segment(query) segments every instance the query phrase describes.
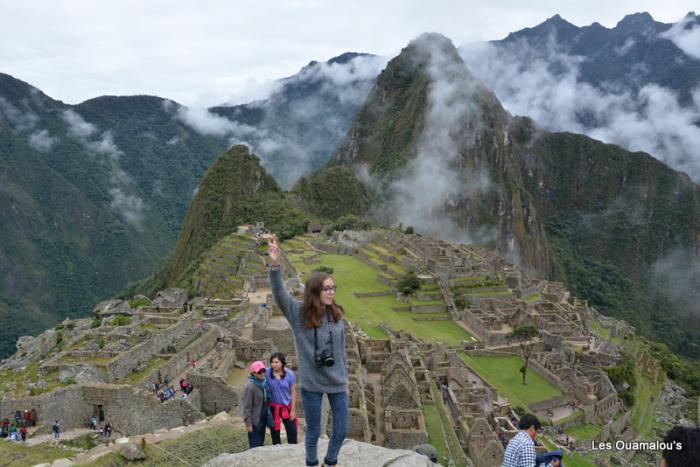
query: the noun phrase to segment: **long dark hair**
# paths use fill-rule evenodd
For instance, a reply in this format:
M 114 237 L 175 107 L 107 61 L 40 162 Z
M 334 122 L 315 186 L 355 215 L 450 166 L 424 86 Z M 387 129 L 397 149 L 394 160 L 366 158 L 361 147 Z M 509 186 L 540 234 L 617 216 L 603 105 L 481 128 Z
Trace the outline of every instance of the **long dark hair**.
M 271 354 L 269 358 L 270 368 L 272 368 L 272 363 L 273 359 L 278 359 L 282 365 L 282 379 L 284 379 L 286 375 L 286 358 L 284 354 L 280 352 L 275 352 Z M 271 370 L 271 374 L 274 375 L 274 370 Z
M 333 300 L 332 304 L 326 307 L 321 303 L 320 296 L 322 292 L 323 282 L 332 276 L 328 273 L 319 271 L 311 274 L 305 285 L 303 300 L 303 306 L 304 324 L 306 328 L 315 328 L 321 326 L 321 316 L 327 307 L 335 323 L 343 317 L 343 308 L 337 304 Z

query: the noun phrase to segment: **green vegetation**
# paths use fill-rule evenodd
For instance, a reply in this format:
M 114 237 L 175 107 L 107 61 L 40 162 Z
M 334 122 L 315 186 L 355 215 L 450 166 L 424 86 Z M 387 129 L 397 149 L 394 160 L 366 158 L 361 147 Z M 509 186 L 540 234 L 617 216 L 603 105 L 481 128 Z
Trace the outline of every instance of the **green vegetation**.
M 500 395 L 509 400 L 512 406 L 520 406 L 526 408 L 530 404 L 550 399 L 562 395 L 562 391 L 545 380 L 536 373 L 531 374 L 528 384 L 524 386 L 519 378 L 519 370 L 523 365 L 523 360 L 516 356 L 501 357 L 479 356 L 472 356 L 460 351 L 459 356 L 478 374 L 497 389 Z
M 0 459 L 2 459 L 2 465 L 8 467 L 24 467 L 44 463 L 52 463 L 54 460 L 71 456 L 72 452 L 44 443 L 33 446 L 27 446 L 25 443 L 11 442 L 4 440 L 0 444 Z
M 517 341 L 521 350 L 521 355 L 524 362 L 523 366 L 518 370 L 522 375 L 522 384 L 526 386 L 526 376 L 530 357 L 534 343 L 534 339 L 539 336 L 539 332 L 533 325 L 523 325 L 515 328 L 512 332 L 508 333 L 507 337 L 509 341 Z
M 432 445 L 437 450 L 439 458 L 439 462 L 446 466 L 449 458 L 449 451 L 446 442 L 443 428 L 440 416 L 436 407 L 434 404 L 423 404 L 421 406 L 425 422 L 425 427 L 428 434 L 428 443 Z
M 143 297 L 138 299 L 133 299 L 129 301 L 129 305 L 132 309 L 136 309 L 141 306 L 149 306 L 152 302 L 148 299 Z
M 324 272 L 332 275 L 334 271 L 334 269 L 330 267 L 326 266 L 321 266 L 316 268 L 311 272 Z
M 383 322 L 389 325 L 392 329 L 408 331 L 417 337 L 432 341 L 437 340 L 450 345 L 460 345 L 463 340 L 473 340 L 472 335 L 452 321 L 417 322 L 411 319 L 418 314 L 394 312 L 391 308 L 407 306 L 391 295 L 385 296 L 359 299 L 353 293 L 380 292 L 390 292 L 389 288 L 377 280 L 377 271 L 354 257 L 341 255 L 323 254 L 320 258 L 321 263 L 334 269 L 334 278 L 338 288 L 336 295 L 337 302 L 343 306 L 349 320 L 359 325 L 370 337 L 379 339 L 387 337 L 378 325 Z M 299 260 L 292 260 L 292 264 L 301 272 L 304 279 L 316 266 L 305 264 Z
M 411 295 L 420 288 L 420 283 L 416 275 L 414 270 L 409 270 L 399 281 L 397 285 L 397 289 L 405 296 Z
M 130 373 L 122 378 L 115 380 L 115 383 L 120 384 L 126 384 L 135 385 L 141 382 L 145 376 L 146 376 L 151 372 L 168 361 L 168 358 L 164 357 L 153 356 L 148 362 L 146 366 L 139 371 L 134 371 Z
M 564 430 L 565 433 L 573 437 L 577 440 L 586 440 L 595 438 L 602 430 L 599 426 L 591 424 L 583 424 L 570 427 Z
M 433 406 L 439 417 L 441 425 L 439 428 L 443 435 L 443 444 L 447 449 L 449 458 L 454 462 L 456 467 L 463 467 L 467 465 L 467 460 L 458 438 L 453 428 L 448 415 L 441 404 L 442 398 L 436 384 L 430 383 L 430 389 L 435 403 Z M 436 439 L 440 439 L 439 433 Z M 429 437 L 432 435 L 429 430 Z M 444 465 L 448 465 L 447 461 Z M 434 424 L 435 421 L 430 422 Z
M 117 315 L 115 318 L 107 323 L 111 326 L 123 326 L 127 325 L 131 323 L 131 317 L 126 315 Z
M 102 318 L 100 317 L 95 317 L 91 322 L 91 326 L 90 324 L 91 329 L 97 328 L 101 326 L 102 324 Z
M 237 428 L 228 425 L 216 426 L 218 427 L 207 428 L 186 434 L 176 439 L 163 441 L 156 445 L 146 444 L 144 452 L 147 458 L 143 461 L 139 461 L 137 465 L 147 467 L 160 467 L 164 466 L 181 467 L 187 467 L 195 465 L 202 465 L 222 453 L 237 453 L 248 449 L 247 435 L 245 429 Z M 135 464 L 126 460 L 118 454 L 111 454 L 101 458 L 90 464 L 85 465 L 92 467 L 127 467 Z

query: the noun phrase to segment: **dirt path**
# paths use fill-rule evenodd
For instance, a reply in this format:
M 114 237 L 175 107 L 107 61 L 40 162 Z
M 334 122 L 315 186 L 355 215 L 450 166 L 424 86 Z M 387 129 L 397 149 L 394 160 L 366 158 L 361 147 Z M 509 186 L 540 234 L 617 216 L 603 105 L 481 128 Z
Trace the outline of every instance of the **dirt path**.
M 78 438 L 85 435 L 95 433 L 95 431 L 88 428 L 80 429 L 70 430 L 65 432 L 61 432 L 58 442 L 60 442 Z M 48 434 L 33 436 L 28 437 L 26 442 L 27 446 L 34 446 L 43 443 L 56 443 L 53 433 Z

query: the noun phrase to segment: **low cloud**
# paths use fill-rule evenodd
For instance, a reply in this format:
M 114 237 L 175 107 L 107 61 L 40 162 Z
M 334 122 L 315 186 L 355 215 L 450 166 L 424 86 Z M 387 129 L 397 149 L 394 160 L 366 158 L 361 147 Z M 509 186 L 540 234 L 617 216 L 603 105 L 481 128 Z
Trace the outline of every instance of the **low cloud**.
M 672 300 L 674 304 L 678 305 L 680 314 L 690 314 L 696 319 L 700 319 L 700 309 L 698 305 L 700 301 L 700 258 L 692 251 L 679 249 L 672 252 L 655 262 L 652 271 L 652 286 L 654 290 Z
M 58 138 L 51 137 L 47 130 L 41 130 L 31 134 L 29 138 L 29 145 L 36 150 L 44 153 L 48 153 L 56 142 Z
M 144 216 L 144 204 L 142 198 L 132 195 L 126 194 L 119 188 L 113 188 L 108 191 L 112 199 L 110 205 L 112 209 L 121 214 L 124 219 L 129 223 L 133 225 L 140 226 Z
M 13 104 L 2 96 L 0 96 L 0 117 L 3 117 L 7 121 L 19 132 L 29 131 L 33 130 L 39 121 L 39 117 L 33 112 L 26 101 L 22 101 L 24 109 L 21 109 Z
M 267 100 L 248 104 L 249 108 L 260 110 L 263 116 L 262 120 L 254 126 L 232 122 L 210 122 L 208 118 L 200 118 L 198 122 L 208 122 L 207 128 L 230 128 L 230 144 L 247 144 L 255 154 L 259 156 L 264 167 L 285 188 L 289 188 L 302 176 L 307 174 L 331 158 L 337 147 L 345 136 L 352 119 L 367 97 L 375 78 L 386 64 L 388 58 L 373 56 L 358 56 L 344 63 L 316 63 L 308 65 L 297 75 L 280 81 Z
M 216 115 L 203 108 L 192 108 L 181 106 L 177 109 L 176 115 L 178 119 L 199 133 L 203 135 L 220 136 L 224 136 L 233 132 L 236 127 L 235 123 L 222 116 Z
M 676 23 L 667 31 L 661 34 L 661 36 L 673 41 L 676 46 L 682 50 L 688 55 L 696 59 L 700 59 L 700 25 L 695 16 L 688 15 L 682 20 Z
M 488 44 L 476 44 L 463 47 L 460 52 L 470 69 L 495 92 L 505 107 L 513 114 L 530 116 L 549 131 L 567 131 L 582 133 L 605 142 L 618 144 L 629 150 L 647 152 L 675 169 L 688 173 L 696 182 L 700 182 L 700 129 L 697 124 L 700 120 L 700 90 L 694 91 L 692 105 L 683 107 L 674 91 L 653 84 L 643 85 L 638 93 L 606 85 L 595 87 L 580 80 L 578 70 L 584 58 L 562 54 L 553 39 L 545 50 L 532 48 L 525 42 L 516 43 L 503 48 Z
M 64 120 L 68 125 L 68 130 L 70 135 L 83 140 L 87 139 L 92 135 L 97 132 L 97 128 L 92 124 L 87 122 L 78 114 L 74 111 L 69 109 L 64 111 L 62 114 Z
M 74 138 L 90 153 L 102 157 L 109 169 L 109 182 L 111 187 L 108 191 L 111 197 L 110 207 L 128 223 L 140 230 L 144 218 L 145 204 L 141 198 L 131 193 L 136 189 L 133 179 L 120 167 L 120 158 L 123 154 L 114 141 L 112 131 L 104 131 L 95 139 L 99 132 L 96 126 L 86 121 L 76 111 L 66 109 L 63 113 L 63 119 L 68 125 L 68 135 Z
M 416 148 L 416 155 L 390 187 L 390 210 L 396 220 L 406 225 L 411 225 L 419 231 L 457 242 L 470 243 L 476 231 L 469 232 L 452 220 L 450 211 L 459 206 L 469 205 L 470 198 L 493 188 L 487 172 L 478 170 L 471 170 L 462 166 L 462 153 L 474 148 L 479 133 L 483 127 L 481 111 L 478 107 L 476 95 L 485 91 L 466 69 L 461 61 L 449 52 L 452 46 L 446 48 L 445 39 L 431 35 L 423 35 L 414 42 L 419 54 L 427 57 L 431 79 L 428 91 L 428 105 L 422 134 Z

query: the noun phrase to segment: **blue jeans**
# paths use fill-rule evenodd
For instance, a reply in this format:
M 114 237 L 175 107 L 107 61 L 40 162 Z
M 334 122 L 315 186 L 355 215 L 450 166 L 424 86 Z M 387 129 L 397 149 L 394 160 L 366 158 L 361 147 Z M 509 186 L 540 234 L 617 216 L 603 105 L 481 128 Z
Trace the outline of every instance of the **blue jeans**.
M 320 436 L 321 406 L 323 394 L 300 389 L 305 415 L 307 427 L 305 438 L 306 466 L 318 466 L 318 440 Z M 324 461 L 325 465 L 336 465 L 339 452 L 347 433 L 348 419 L 348 395 L 346 391 L 341 393 L 331 393 L 327 394 L 330 403 L 332 416 L 332 432 Z

